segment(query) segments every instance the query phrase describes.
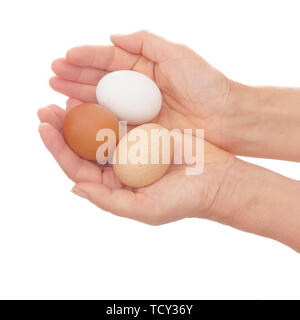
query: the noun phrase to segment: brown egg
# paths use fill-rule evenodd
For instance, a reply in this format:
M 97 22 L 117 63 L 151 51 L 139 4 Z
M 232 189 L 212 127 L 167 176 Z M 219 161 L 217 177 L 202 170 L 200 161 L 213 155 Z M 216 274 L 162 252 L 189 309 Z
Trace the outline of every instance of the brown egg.
M 151 131 L 152 129 L 165 130 L 165 133 L 169 140 L 169 131 L 158 124 L 148 123 L 149 124 L 144 124 L 133 129 L 121 139 L 115 151 L 113 161 L 114 159 L 113 169 L 118 178 L 125 184 L 131 187 L 143 187 L 151 184 L 160 179 L 165 174 L 168 169 L 170 164 L 170 160 L 173 156 L 173 145 L 171 141 L 170 146 L 162 144 L 163 139 L 152 140 Z M 169 162 L 163 161 L 163 152 L 170 153 L 169 160 Z M 140 129 L 144 132 L 144 138 L 139 137 Z M 156 155 L 156 164 L 152 161 L 154 154 Z M 156 147 L 151 148 L 151 144 Z
M 119 125 L 117 117 L 109 110 L 98 104 L 87 103 L 76 106 L 66 114 L 63 125 L 63 134 L 67 143 L 74 152 L 83 158 L 90 160 L 104 160 L 96 157 L 98 147 L 107 141 L 114 144 L 111 148 L 115 147 L 115 143 L 107 138 L 103 141 L 97 141 L 96 138 L 97 134 L 100 129 L 112 129 L 115 133 L 116 137 L 116 141 L 118 141 Z

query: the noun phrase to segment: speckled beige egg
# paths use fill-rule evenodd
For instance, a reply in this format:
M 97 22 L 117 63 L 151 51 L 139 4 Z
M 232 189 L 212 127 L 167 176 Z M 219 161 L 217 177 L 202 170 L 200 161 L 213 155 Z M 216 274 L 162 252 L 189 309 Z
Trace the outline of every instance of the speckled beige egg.
M 149 185 L 160 179 L 167 171 L 170 165 L 170 161 L 173 157 L 173 151 L 172 142 L 169 138 L 169 131 L 158 124 L 151 123 L 147 123 L 133 129 L 121 139 L 115 151 L 113 161 L 113 169 L 118 178 L 126 185 L 137 188 Z M 155 135 L 159 133 L 160 137 Z M 170 143 L 167 143 L 168 139 Z

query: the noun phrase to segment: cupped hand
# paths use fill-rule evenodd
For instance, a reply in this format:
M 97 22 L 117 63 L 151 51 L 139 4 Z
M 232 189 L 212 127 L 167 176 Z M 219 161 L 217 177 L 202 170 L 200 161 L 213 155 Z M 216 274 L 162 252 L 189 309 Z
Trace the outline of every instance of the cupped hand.
M 106 74 L 113 71 L 125 69 L 133 70 L 145 74 L 156 82 L 161 91 L 163 98 L 163 104 L 160 114 L 151 122 L 156 122 L 170 129 L 174 128 L 187 129 L 205 128 L 205 138 L 217 146 L 224 147 L 223 116 L 231 85 L 231 81 L 205 61 L 197 54 L 187 47 L 167 41 L 146 31 L 142 31 L 128 35 L 115 35 L 110 38 L 114 46 L 83 46 L 70 49 L 66 54 L 66 58 L 54 60 L 52 68 L 56 76 L 50 79 L 50 84 L 53 89 L 70 97 L 86 102 L 96 102 L 96 86 L 99 80 Z
M 73 192 L 80 196 L 89 200 L 102 209 L 113 213 L 117 215 L 137 220 L 152 225 L 157 225 L 189 217 L 210 218 L 216 220 L 215 212 L 220 212 L 216 206 L 223 202 L 218 199 L 223 182 L 230 167 L 234 164 L 235 158 L 226 152 L 219 149 L 204 141 L 204 170 L 201 175 L 185 175 L 186 165 L 171 165 L 168 171 L 160 180 L 149 186 L 143 188 L 135 189 L 122 185 L 115 175 L 111 166 L 102 167 L 95 163 L 82 159 L 71 150 L 65 142 L 61 132 L 65 111 L 54 104 L 39 110 L 38 115 L 41 122 L 39 130 L 42 139 L 46 147 L 52 154 L 62 169 L 75 184 Z M 67 109 L 75 106 L 81 102 L 70 98 L 67 103 Z

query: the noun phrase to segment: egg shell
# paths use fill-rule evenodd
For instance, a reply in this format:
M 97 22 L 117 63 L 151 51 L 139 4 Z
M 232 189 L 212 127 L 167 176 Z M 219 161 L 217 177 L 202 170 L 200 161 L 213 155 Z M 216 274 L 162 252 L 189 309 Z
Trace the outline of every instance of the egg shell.
M 109 109 L 122 121 L 126 120 L 130 124 L 139 124 L 150 121 L 157 116 L 161 108 L 162 100 L 160 91 L 155 82 L 148 77 L 138 72 L 127 70 L 122 70 L 118 71 L 112 72 L 103 77 L 99 82 L 96 89 L 97 102 Z
M 119 129 L 119 123 L 117 117 L 109 110 L 104 107 L 97 104 L 85 103 L 72 108 L 65 116 L 63 124 L 63 135 L 66 142 L 75 153 L 88 160 L 96 161 L 96 154 L 99 146 L 107 140 L 97 142 L 96 138 L 98 131 L 102 129 L 112 129 L 115 133 L 116 137 L 116 141 L 118 141 Z
M 129 186 L 137 188 L 146 186 L 151 184 L 157 181 L 165 174 L 168 169 L 170 165 L 169 163 L 163 163 L 162 158 L 162 139 L 160 139 L 159 144 L 159 150 L 159 162 L 156 164 L 151 164 L 151 129 L 164 129 L 163 127 L 157 124 L 151 123 L 147 123 L 149 124 L 144 124 L 133 129 L 126 135 L 121 139 L 114 153 L 114 161 L 113 168 L 115 173 L 120 180 L 120 181 Z M 143 129 L 147 134 L 148 142 L 148 146 L 142 146 L 148 149 L 148 164 L 138 163 L 134 164 L 129 161 L 129 150 L 137 141 L 129 141 L 128 137 L 130 133 L 134 133 L 138 129 Z M 127 163 L 123 164 L 120 160 L 122 156 L 125 155 L 121 153 L 126 149 L 127 155 Z M 170 147 L 170 160 L 173 156 L 173 145 L 171 142 Z

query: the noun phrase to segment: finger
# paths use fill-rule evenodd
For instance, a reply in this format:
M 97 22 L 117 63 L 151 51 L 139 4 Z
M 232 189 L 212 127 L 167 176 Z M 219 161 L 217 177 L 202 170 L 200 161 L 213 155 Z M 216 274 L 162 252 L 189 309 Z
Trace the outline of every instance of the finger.
M 46 122 L 50 124 L 55 128 L 58 130 L 61 130 L 62 124 L 62 118 L 59 116 L 57 114 L 54 110 L 55 109 L 48 107 L 42 108 L 38 110 L 38 116 L 41 122 Z
M 102 176 L 100 167 L 88 161 L 81 158 L 74 153 L 68 146 L 65 142 L 63 137 L 51 124 L 47 123 L 41 123 L 39 127 L 40 135 L 46 147 L 51 153 L 67 176 L 75 182 L 87 181 L 94 182 L 102 182 Z
M 100 183 L 86 183 L 78 183 L 73 187 L 72 192 L 79 196 L 87 199 L 99 207 L 104 210 L 120 216 L 140 221 L 145 223 L 149 223 L 149 216 L 147 211 L 142 205 L 142 199 L 140 199 L 140 194 L 135 194 L 134 192 L 124 189 L 112 189 Z
M 60 77 L 66 80 L 69 80 L 85 84 L 97 85 L 99 81 L 107 72 L 103 70 L 93 68 L 83 67 L 77 66 L 69 63 L 64 59 L 56 59 L 52 64 L 52 69 L 55 74 Z
M 57 77 L 52 77 L 49 82 L 50 85 L 52 89 L 67 96 L 87 102 L 97 102 L 96 97 L 96 87 L 91 85 L 83 84 L 67 80 Z
M 70 111 L 73 108 L 83 103 L 83 102 L 77 99 L 71 98 L 69 98 L 66 103 L 66 112 Z
M 176 53 L 174 49 L 175 44 L 172 43 L 160 37 L 150 33 L 147 31 L 141 31 L 126 35 L 112 35 L 111 40 L 114 45 L 127 51 L 133 54 L 140 55 L 146 57 L 152 61 L 157 62 L 161 61 L 172 56 Z
M 65 110 L 56 105 L 53 104 L 46 107 L 51 110 L 52 110 L 61 121 L 63 121 L 65 114 Z
M 102 169 L 102 178 L 103 184 L 107 186 L 112 189 L 119 189 L 123 187 L 122 183 L 120 181 L 115 174 L 113 169 L 112 166 L 107 166 Z
M 71 64 L 83 67 L 89 67 L 98 68 L 106 71 L 127 70 L 131 69 L 139 59 L 139 56 L 134 55 L 117 47 L 113 46 L 81 46 L 79 47 L 75 47 L 69 50 L 66 55 L 66 60 Z

